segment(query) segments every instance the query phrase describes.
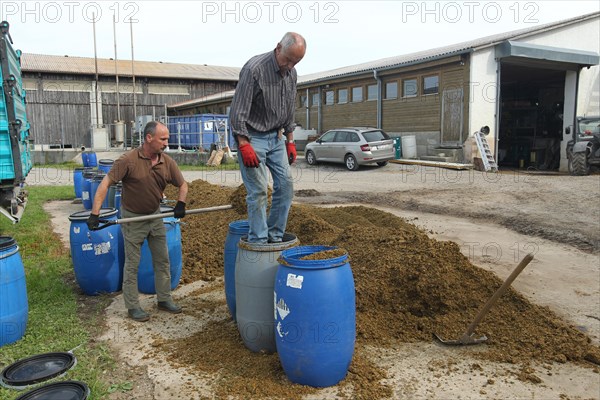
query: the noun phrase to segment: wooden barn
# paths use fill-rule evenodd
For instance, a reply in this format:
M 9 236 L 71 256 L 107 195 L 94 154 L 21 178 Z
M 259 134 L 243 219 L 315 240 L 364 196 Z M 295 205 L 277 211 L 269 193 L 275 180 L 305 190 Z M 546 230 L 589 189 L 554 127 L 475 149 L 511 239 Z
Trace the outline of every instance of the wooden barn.
M 110 147 L 124 128 L 126 141 L 135 141 L 139 127 L 136 123 L 141 115 L 156 118 L 166 114 L 166 105 L 233 89 L 238 78 L 240 68 L 219 66 L 140 61 L 104 59 L 33 54 L 24 53 L 21 58 L 24 84 L 27 98 L 27 110 L 31 125 L 31 137 L 36 148 L 70 148 L 91 147 L 95 138 L 95 148 Z M 100 132 L 100 137 L 91 132 Z M 101 140 L 104 134 L 107 140 Z

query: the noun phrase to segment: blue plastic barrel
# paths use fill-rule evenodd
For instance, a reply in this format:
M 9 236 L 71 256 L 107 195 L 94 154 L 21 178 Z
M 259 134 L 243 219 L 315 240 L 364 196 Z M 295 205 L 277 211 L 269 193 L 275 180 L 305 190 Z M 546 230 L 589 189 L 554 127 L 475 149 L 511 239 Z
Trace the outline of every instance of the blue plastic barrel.
M 166 231 L 167 244 L 170 264 L 171 288 L 173 290 L 178 286 L 182 273 L 182 253 L 180 220 L 173 217 L 164 217 L 163 221 Z M 138 289 L 141 293 L 152 294 L 156 293 L 154 278 L 154 271 L 152 261 L 152 256 L 146 239 L 142 245 L 141 256 L 138 271 Z M 165 206 L 161 206 L 161 212 L 172 212 L 174 207 Z
M 118 183 L 114 184 L 109 187 L 107 195 L 108 208 L 115 208 L 119 209 L 120 207 L 120 201 L 118 208 L 115 202 L 115 200 L 117 196 L 121 196 L 122 187 L 122 183 Z
M 28 320 L 28 303 L 26 285 L 25 272 L 17 243 L 12 237 L 4 236 L 0 236 L 0 347 L 17 341 L 22 338 L 25 332 Z
M 85 169 L 85 167 L 76 167 L 73 172 L 74 190 L 76 200 L 77 199 L 81 199 L 82 197 L 83 179 L 83 173 Z
M 97 189 L 100 184 L 104 178 L 105 174 L 104 172 L 100 171 L 98 171 L 92 179 L 91 182 L 90 196 L 91 196 L 92 205 L 93 207 L 93 203 Z M 109 208 L 109 199 L 108 192 L 104 199 L 101 207 L 104 208 Z
M 276 351 L 276 347 L 274 335 L 274 320 L 273 297 L 274 283 L 278 265 L 278 258 L 282 251 L 298 245 L 297 236 L 285 233 L 283 242 L 261 244 L 248 242 L 246 235 L 239 240 L 235 269 L 236 320 L 239 333 L 246 347 L 253 352 L 259 352 L 272 353 Z
M 95 153 L 93 152 L 83 152 L 82 155 L 82 162 L 84 167 L 97 167 L 97 157 Z
M 122 238 L 121 230 L 119 225 L 112 225 L 102 229 L 93 231 L 89 230 L 86 222 L 91 212 L 86 210 L 69 215 L 70 225 L 70 238 L 71 256 L 73 261 L 75 276 L 78 283 L 83 292 L 88 295 L 96 295 L 100 293 L 109 293 L 119 291 L 122 286 L 122 260 L 119 240 Z M 111 221 L 117 219 L 117 209 L 103 209 L 99 211 L 100 219 Z
M 93 201 L 91 189 L 92 180 L 96 174 L 93 170 L 89 169 L 84 169 L 82 176 L 82 197 L 81 195 L 83 205 L 86 210 L 91 210 Z
M 235 322 L 236 318 L 235 287 L 235 265 L 238 252 L 238 244 L 241 237 L 247 235 L 249 230 L 249 225 L 248 220 L 238 220 L 230 223 L 229 228 L 224 247 L 224 280 L 226 300 L 229 312 Z
M 274 286 L 276 347 L 284 371 L 291 382 L 316 387 L 328 387 L 336 384 L 346 376 L 354 351 L 356 332 L 355 289 L 353 277 L 347 254 L 333 258 L 318 260 L 303 260 L 302 258 L 318 252 L 336 249 L 328 246 L 300 246 L 282 252 Z
M 98 170 L 103 172 L 106 174 L 108 174 L 114 163 L 114 160 L 110 159 L 100 159 L 98 163 Z

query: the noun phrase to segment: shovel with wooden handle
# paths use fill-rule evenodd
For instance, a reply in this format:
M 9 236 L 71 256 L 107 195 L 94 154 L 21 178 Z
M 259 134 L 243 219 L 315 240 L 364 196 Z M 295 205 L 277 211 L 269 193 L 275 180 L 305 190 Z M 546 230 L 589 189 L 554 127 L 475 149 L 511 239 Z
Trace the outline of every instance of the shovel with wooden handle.
M 114 220 L 99 220 L 104 223 L 94 230 L 99 230 L 115 224 L 121 224 L 133 222 L 138 222 L 169 217 L 174 217 L 174 211 L 160 213 L 140 216 L 127 218 L 123 218 Z M 221 205 L 223 206 L 218 206 L 196 209 L 186 210 L 185 215 L 204 213 L 227 210 L 234 208 L 232 205 Z
M 527 265 L 533 260 L 533 254 L 527 254 L 521 261 L 501 286 L 486 303 L 480 310 L 474 319 L 460 338 L 456 340 L 444 340 L 434 332 L 434 336 L 442 343 L 448 345 L 469 345 L 482 343 L 488 340 L 488 339 L 485 335 L 474 339 L 473 334 L 476 328 L 492 307 L 504 293 L 507 289 Z

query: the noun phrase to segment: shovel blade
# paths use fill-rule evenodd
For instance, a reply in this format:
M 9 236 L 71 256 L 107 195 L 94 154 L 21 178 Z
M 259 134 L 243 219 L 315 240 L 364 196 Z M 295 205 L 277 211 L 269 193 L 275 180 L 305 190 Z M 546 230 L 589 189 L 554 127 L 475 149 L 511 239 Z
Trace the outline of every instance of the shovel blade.
M 441 338 L 438 334 L 434 333 L 435 338 L 441 343 L 445 345 L 458 345 L 456 346 L 465 345 L 471 345 L 483 343 L 489 339 L 485 335 L 479 338 L 475 338 L 471 335 L 463 334 L 459 339 L 455 340 L 445 340 Z

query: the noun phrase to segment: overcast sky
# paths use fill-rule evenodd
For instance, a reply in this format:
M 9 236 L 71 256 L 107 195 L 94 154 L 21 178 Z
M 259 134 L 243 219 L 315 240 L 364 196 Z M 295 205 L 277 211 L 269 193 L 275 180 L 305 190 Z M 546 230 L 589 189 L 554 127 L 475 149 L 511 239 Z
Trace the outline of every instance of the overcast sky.
M 113 15 L 116 20 L 117 58 L 131 60 L 131 26 L 133 30 L 134 57 L 138 60 L 201 64 L 241 67 L 250 56 L 272 50 L 286 31 L 298 31 L 307 39 L 308 49 L 305 58 L 297 67 L 300 75 L 312 73 L 461 42 L 497 33 L 535 26 L 600 10 L 599 0 L 571 1 L 342 1 L 121 1 L 2 1 L 0 5 L 0 18 L 11 23 L 10 31 L 15 47 L 29 53 L 94 57 L 93 19 L 96 15 L 96 46 L 98 58 L 112 58 L 116 55 L 113 29 Z

